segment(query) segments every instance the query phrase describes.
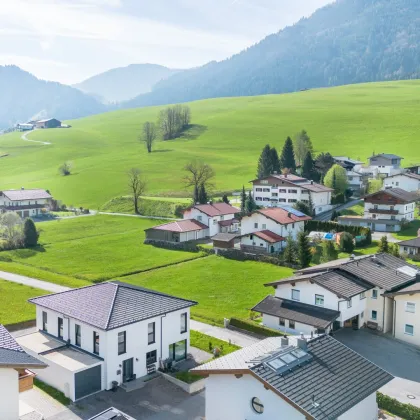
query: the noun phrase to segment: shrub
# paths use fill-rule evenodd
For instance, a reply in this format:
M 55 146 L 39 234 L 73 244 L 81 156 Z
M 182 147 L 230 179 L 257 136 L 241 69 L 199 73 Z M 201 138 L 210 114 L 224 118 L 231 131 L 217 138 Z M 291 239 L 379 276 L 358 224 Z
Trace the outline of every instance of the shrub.
M 23 237 L 25 247 L 34 247 L 37 245 L 39 237 L 39 233 L 36 228 L 35 224 L 32 219 L 28 218 L 27 218 L 24 223 L 23 233 L 24 239 Z
M 340 250 L 347 253 L 352 253 L 355 247 L 354 242 L 353 236 L 349 233 L 347 232 L 343 232 L 340 237 Z
M 345 203 L 345 197 L 343 193 L 340 193 L 333 195 L 331 200 L 331 204 L 341 204 Z
M 251 321 L 235 318 L 230 318 L 230 325 L 262 336 L 271 337 L 281 336 L 286 335 L 279 331 L 259 325 Z
M 420 420 L 420 408 L 417 407 L 410 404 L 406 404 L 402 403 L 395 399 L 381 393 L 377 391 L 377 401 L 379 408 L 383 409 L 397 416 L 401 417 L 405 419 L 416 420 Z

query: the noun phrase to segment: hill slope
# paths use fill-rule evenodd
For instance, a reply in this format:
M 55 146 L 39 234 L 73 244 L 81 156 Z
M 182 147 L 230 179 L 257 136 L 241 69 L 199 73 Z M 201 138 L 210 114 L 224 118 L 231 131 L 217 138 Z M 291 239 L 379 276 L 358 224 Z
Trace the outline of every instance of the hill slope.
M 142 95 L 127 103 L 127 107 L 147 106 L 188 101 L 216 97 L 240 96 L 290 92 L 308 88 L 332 86 L 373 81 L 420 78 L 420 1 L 414 0 L 337 0 L 337 2 L 318 10 L 309 19 L 303 19 L 296 24 L 266 38 L 256 45 L 222 62 L 212 62 L 202 67 L 177 74 L 157 84 L 151 93 Z
M 163 66 L 151 64 L 133 64 L 126 67 L 115 68 L 94 76 L 84 81 L 73 86 L 81 91 L 101 98 L 105 102 L 118 102 L 128 100 L 138 95 L 149 92 L 156 83 L 178 72 L 178 70 L 170 69 Z
M 26 72 L 15 66 L 0 66 L 0 128 L 5 128 L 13 126 L 16 122 L 25 122 L 34 117 L 42 118 L 53 117 L 60 119 L 65 119 L 76 118 L 106 111 L 106 107 L 91 97 L 71 87 L 54 82 L 49 82 L 38 79 L 30 73 Z
M 115 111 L 69 122 L 73 127 L 66 130 L 40 130 L 29 134 L 29 139 L 50 141 L 51 145 L 23 142 L 17 133 L 0 136 L 0 152 L 10 154 L 0 160 L 1 188 L 39 187 L 47 188 L 67 205 L 79 205 L 97 208 L 114 197 L 128 194 L 126 171 L 133 167 L 139 167 L 149 180 L 147 195 L 156 194 L 186 196 L 182 183 L 184 165 L 190 160 L 199 159 L 213 166 L 216 172 L 215 189 L 220 190 L 239 189 L 255 176 L 258 157 L 264 145 L 269 143 L 278 149 L 282 148 L 286 137 L 306 128 L 312 139 L 316 152 L 325 151 L 364 160 L 374 152 L 396 153 L 405 157 L 404 165 L 420 161 L 420 149 L 417 144 L 420 130 L 420 81 L 401 81 L 356 85 L 279 95 L 205 100 L 191 103 L 193 128 L 181 139 L 156 142 L 154 153 L 148 154 L 144 146 L 137 140 L 143 121 L 156 119 L 160 108 L 155 107 Z M 73 161 L 73 174 L 67 177 L 59 176 L 58 167 L 66 160 Z

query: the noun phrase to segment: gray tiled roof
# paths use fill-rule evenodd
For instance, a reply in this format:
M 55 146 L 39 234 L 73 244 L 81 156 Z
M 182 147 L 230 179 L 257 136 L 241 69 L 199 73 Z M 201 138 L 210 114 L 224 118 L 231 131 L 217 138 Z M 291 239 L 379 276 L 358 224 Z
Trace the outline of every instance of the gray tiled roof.
M 35 304 L 76 319 L 103 330 L 109 330 L 185 308 L 196 305 L 196 302 L 168 295 L 162 293 L 121 282 L 113 281 L 67 291 L 31 299 L 28 301 Z
M 416 247 L 420 248 L 420 237 L 418 237 L 416 238 L 404 241 L 398 242 L 397 245 L 402 246 L 407 246 Z
M 307 352 L 312 356 L 311 360 L 289 371 L 279 374 L 271 369 L 263 362 L 250 367 L 251 371 L 264 382 L 268 384 L 317 420 L 329 420 L 337 418 L 393 379 L 393 376 L 353 351 L 330 336 L 321 336 L 308 342 Z M 313 404 L 312 398 L 318 405 Z
M 49 193 L 42 189 L 22 189 L 20 190 L 3 190 L 2 192 L 9 200 L 14 201 L 27 200 L 46 199 L 53 198 Z
M 397 155 L 393 154 L 381 153 L 382 154 L 377 154 L 370 157 L 369 159 L 376 157 L 382 157 L 388 159 L 403 159 L 403 158 Z
M 29 355 L 24 351 L 10 334 L 4 326 L 0 324 L 0 367 L 2 366 L 31 367 L 42 368 L 47 366 L 44 363 L 33 357 Z
M 340 316 L 340 312 L 316 306 L 294 301 L 273 296 L 270 295 L 256 305 L 252 310 L 253 311 L 278 317 L 298 322 L 320 328 L 326 328 Z

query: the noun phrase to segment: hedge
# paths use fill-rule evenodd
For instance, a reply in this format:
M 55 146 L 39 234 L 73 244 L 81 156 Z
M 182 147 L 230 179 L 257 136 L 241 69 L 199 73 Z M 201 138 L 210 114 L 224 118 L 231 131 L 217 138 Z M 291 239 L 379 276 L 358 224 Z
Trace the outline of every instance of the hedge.
M 378 407 L 389 412 L 394 415 L 401 417 L 408 420 L 420 420 L 420 408 L 417 407 L 410 404 L 406 404 L 402 403 L 395 399 L 381 393 L 377 391 L 377 399 Z
M 355 226 L 343 225 L 336 222 L 330 221 L 326 221 L 310 220 L 305 223 L 305 231 L 309 232 L 313 231 L 330 232 L 334 231 L 337 232 L 347 232 L 355 236 L 366 236 L 366 244 L 371 244 L 371 231 L 369 227 Z
M 240 329 L 248 331 L 259 335 L 269 337 L 284 336 L 286 335 L 279 331 L 259 325 L 252 321 L 236 318 L 230 318 L 230 325 Z
M 145 239 L 144 244 L 166 249 L 175 250 L 181 250 L 191 252 L 198 252 L 203 251 L 196 244 L 188 242 L 168 242 L 160 240 Z

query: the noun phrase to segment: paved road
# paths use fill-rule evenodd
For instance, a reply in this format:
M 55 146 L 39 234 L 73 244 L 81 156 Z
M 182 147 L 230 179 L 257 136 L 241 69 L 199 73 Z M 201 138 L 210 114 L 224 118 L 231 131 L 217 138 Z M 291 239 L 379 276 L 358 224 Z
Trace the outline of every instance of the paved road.
M 210 325 L 200 322 L 194 320 L 190 320 L 190 328 L 192 329 L 219 339 L 233 343 L 241 347 L 245 347 L 255 343 L 259 341 L 258 339 L 242 333 L 219 327 Z
M 62 286 L 45 281 L 40 280 L 33 278 L 3 271 L 0 271 L 0 278 L 9 281 L 22 284 L 55 293 L 66 291 L 71 289 L 68 287 Z
M 372 240 L 379 241 L 384 236 L 386 236 L 388 240 L 388 242 L 393 243 L 395 243 L 401 241 L 393 237 L 391 233 L 379 232 L 372 232 Z
M 327 221 L 331 220 L 332 214 L 334 210 L 337 211 L 343 210 L 347 208 L 351 207 L 357 204 L 363 200 L 357 199 L 353 200 L 341 205 L 330 211 L 326 212 L 314 217 L 315 220 L 326 221 Z
M 24 132 L 21 137 L 22 140 L 30 142 L 39 143 L 45 145 L 50 145 L 51 143 L 49 142 L 39 141 L 28 139 L 27 136 L 31 131 L 29 132 Z

